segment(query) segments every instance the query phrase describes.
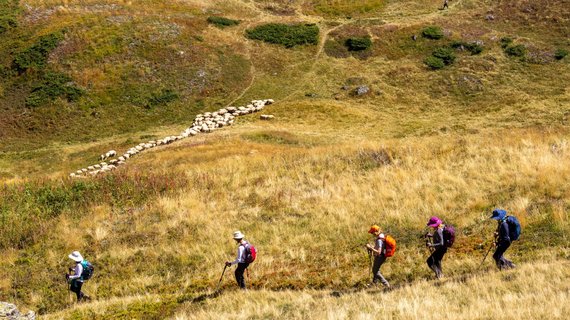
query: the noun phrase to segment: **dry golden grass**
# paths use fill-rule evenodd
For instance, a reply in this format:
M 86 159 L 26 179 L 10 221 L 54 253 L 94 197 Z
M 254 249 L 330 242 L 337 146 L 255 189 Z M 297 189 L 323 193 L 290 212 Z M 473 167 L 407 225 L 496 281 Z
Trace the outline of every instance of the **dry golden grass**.
M 429 45 L 413 47 L 409 38 L 427 24 L 437 23 L 458 34 L 480 29 L 482 23 L 461 24 L 487 11 L 487 1 L 454 0 L 450 11 L 433 11 L 441 1 L 389 1 L 381 10 L 386 26 L 374 17 L 365 20 L 308 16 L 307 2 L 293 1 L 296 15 L 281 17 L 262 9 L 266 3 L 285 4 L 281 1 L 28 1 L 42 8 L 62 5 L 58 23 L 68 24 L 78 12 L 90 17 L 92 4 L 118 4 L 134 18 L 218 13 L 244 21 L 229 30 L 201 25 L 200 39 L 209 44 L 223 43 L 228 52 L 238 53 L 251 63 L 242 91 L 231 96 L 237 103 L 257 98 L 275 98 L 277 103 L 265 109 L 277 117 L 266 123 L 253 116 L 240 117 L 236 125 L 144 153 L 130 160 L 125 170 L 133 174 L 168 171 L 188 179 L 188 185 L 136 206 L 128 202 L 101 201 L 80 212 L 66 212 L 39 226 L 51 230 L 35 247 L 0 251 L 0 296 L 43 311 L 48 319 L 164 318 L 164 314 L 176 319 L 265 318 L 365 319 L 378 316 L 396 319 L 456 319 L 563 318 L 568 312 L 568 245 L 570 201 L 570 151 L 566 104 L 570 100 L 568 64 L 530 65 L 510 61 L 491 40 L 506 34 L 502 29 L 486 30 L 479 36 L 489 45 L 483 56 L 460 56 L 455 66 L 437 73 L 426 71 L 421 61 Z M 30 177 L 60 178 L 82 166 L 93 163 L 99 154 L 113 148 L 120 152 L 145 140 L 179 133 L 192 122 L 158 127 L 81 144 L 54 143 L 25 154 L 14 153 L 0 163 L 16 186 Z M 23 287 L 22 267 L 45 273 L 65 268 L 67 252 L 79 249 L 97 266 L 97 276 L 84 286 L 95 302 L 68 307 L 60 277 L 36 279 Z M 350 292 L 368 280 L 366 255 L 361 245 L 370 239 L 365 231 L 371 223 L 378 223 L 399 241 L 398 253 L 383 268 L 383 273 L 398 290 L 391 292 Z M 322 37 L 319 46 L 292 50 L 243 39 L 243 30 L 257 23 L 303 21 L 319 23 Z M 524 235 L 507 253 L 521 268 L 503 273 L 495 272 L 491 257 L 478 273 L 477 269 L 496 225 L 487 218 L 494 207 L 503 207 L 521 219 Z M 231 272 L 226 273 L 222 296 L 197 303 L 185 302 L 215 287 L 224 263 L 235 256 L 235 245 L 230 236 L 238 228 L 259 248 L 259 260 L 251 267 L 250 290 L 245 297 L 235 290 Z M 448 281 L 426 281 L 432 277 L 424 262 L 428 254 L 419 238 L 428 217 L 437 214 L 457 227 L 458 241 L 443 262 Z M 323 51 L 326 33 L 346 24 L 372 34 L 378 47 L 369 60 L 329 58 Z M 98 71 L 96 66 L 75 70 L 79 82 L 113 83 L 120 73 Z M 342 86 L 355 81 L 370 85 L 372 96 L 353 98 Z M 466 76 L 477 77 L 486 88 L 481 92 L 463 92 L 458 82 Z M 142 24 L 139 31 L 144 34 L 154 26 Z M 221 98 L 208 109 L 223 105 Z

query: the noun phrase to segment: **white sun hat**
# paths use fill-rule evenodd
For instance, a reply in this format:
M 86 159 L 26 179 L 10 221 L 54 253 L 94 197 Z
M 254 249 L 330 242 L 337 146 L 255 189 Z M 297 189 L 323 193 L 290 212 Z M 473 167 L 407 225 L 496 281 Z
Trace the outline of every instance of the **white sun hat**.
M 79 262 L 83 261 L 83 257 L 82 256 L 79 252 L 80 251 L 73 251 L 68 257 L 73 260 L 77 262 Z
M 243 239 L 245 237 L 244 234 L 241 233 L 241 231 L 235 231 L 233 235 L 233 239 Z
M 385 239 L 385 234 L 383 233 L 382 232 L 379 236 L 379 238 L 384 239 Z

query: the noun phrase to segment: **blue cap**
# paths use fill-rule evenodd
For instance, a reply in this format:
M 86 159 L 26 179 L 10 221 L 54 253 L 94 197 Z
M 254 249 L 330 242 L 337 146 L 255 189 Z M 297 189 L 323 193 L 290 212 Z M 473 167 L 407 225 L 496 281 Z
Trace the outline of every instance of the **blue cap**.
M 507 213 L 505 210 L 501 209 L 495 209 L 494 211 L 493 209 L 492 216 L 489 218 L 497 220 L 502 220 L 506 217 Z

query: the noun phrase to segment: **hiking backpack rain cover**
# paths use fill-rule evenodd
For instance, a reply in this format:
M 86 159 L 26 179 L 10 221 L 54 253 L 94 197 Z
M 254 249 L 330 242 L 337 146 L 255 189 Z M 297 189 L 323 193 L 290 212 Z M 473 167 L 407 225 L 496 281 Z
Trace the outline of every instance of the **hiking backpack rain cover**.
M 521 232 L 521 227 L 520 223 L 516 217 L 512 216 L 507 216 L 506 221 L 508 225 L 509 229 L 509 237 L 511 241 L 518 240 L 520 236 Z
M 252 245 L 250 243 L 246 243 L 244 246 L 245 252 L 245 260 L 247 263 L 251 263 L 255 261 L 257 253 L 256 248 Z
M 445 225 L 443 232 L 444 244 L 446 248 L 452 247 L 453 244 L 455 240 L 455 230 L 453 226 L 449 225 Z
M 396 240 L 390 235 L 386 235 L 384 242 L 385 246 L 385 256 L 387 257 L 391 257 L 395 254 L 396 248 Z
M 84 260 L 81 262 L 83 269 L 80 279 L 83 280 L 89 280 L 92 276 L 94 272 L 94 266 L 86 260 Z

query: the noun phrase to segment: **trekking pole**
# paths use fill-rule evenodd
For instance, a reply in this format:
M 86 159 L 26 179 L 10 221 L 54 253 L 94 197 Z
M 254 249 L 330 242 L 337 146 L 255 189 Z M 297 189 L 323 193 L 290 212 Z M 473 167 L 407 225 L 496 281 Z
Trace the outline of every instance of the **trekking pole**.
M 489 248 L 489 249 L 486 253 L 482 261 L 478 267 L 477 270 L 480 270 L 481 267 L 486 259 L 486 258 L 491 250 L 495 245 L 495 242 L 493 242 Z
M 369 269 L 369 274 L 372 275 L 372 262 L 373 264 L 372 257 L 372 251 L 370 250 L 368 250 L 369 264 L 368 263 Z
M 222 281 L 223 277 L 224 274 L 227 268 L 227 265 L 225 265 L 221 276 L 215 291 L 218 291 Z

